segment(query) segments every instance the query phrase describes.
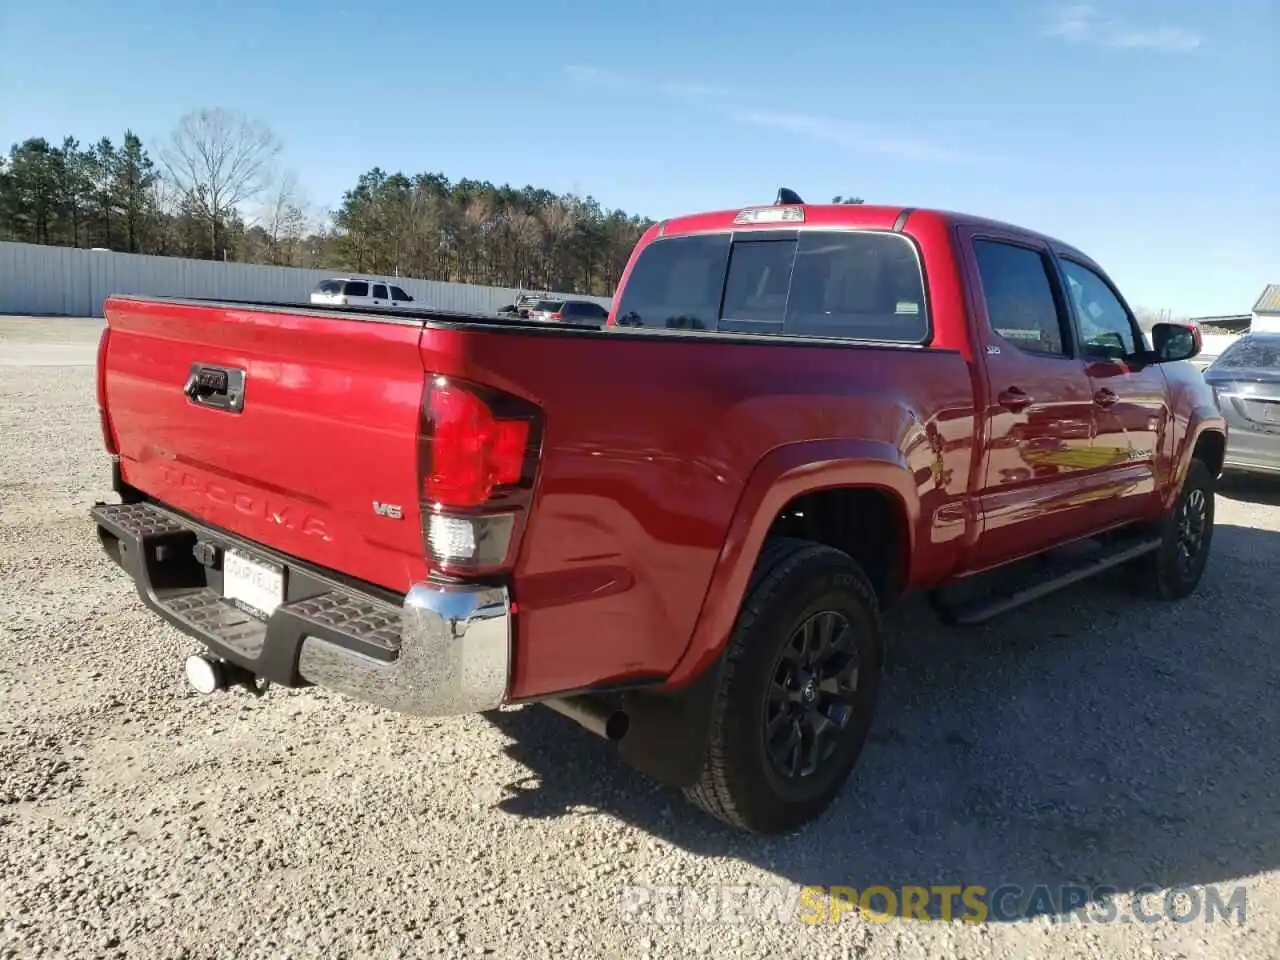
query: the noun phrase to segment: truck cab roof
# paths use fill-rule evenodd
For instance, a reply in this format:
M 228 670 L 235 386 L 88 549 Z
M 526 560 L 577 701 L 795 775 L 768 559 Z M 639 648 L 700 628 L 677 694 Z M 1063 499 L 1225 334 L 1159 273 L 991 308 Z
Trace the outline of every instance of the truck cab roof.
M 918 225 L 923 221 L 944 229 L 963 226 L 1038 239 L 1060 252 L 1091 261 L 1082 251 L 1052 236 L 996 219 L 946 209 L 877 204 L 775 204 L 702 212 L 670 218 L 658 223 L 649 239 L 711 232 L 792 229 L 857 229 L 908 232 L 908 224 Z

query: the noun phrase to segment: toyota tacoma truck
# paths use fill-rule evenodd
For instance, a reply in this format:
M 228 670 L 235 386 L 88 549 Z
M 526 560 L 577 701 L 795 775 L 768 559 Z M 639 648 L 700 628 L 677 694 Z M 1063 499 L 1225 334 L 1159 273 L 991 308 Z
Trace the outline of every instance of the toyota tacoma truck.
M 671 218 L 649 228 L 632 253 L 601 329 L 429 311 L 110 297 L 97 362 L 98 405 L 117 498 L 91 509 L 102 547 L 135 580 L 141 602 L 203 647 L 185 666 L 197 690 L 318 685 L 396 712 L 438 717 L 541 702 L 616 743 L 621 757 L 735 827 L 766 834 L 797 829 L 829 807 L 853 768 L 870 730 L 883 661 L 881 615 L 908 593 L 921 592 L 948 621 L 973 624 L 1105 569 L 1122 567 L 1144 593 L 1174 601 L 1195 589 L 1208 559 L 1226 429 L 1209 387 L 1188 360 L 1201 349 L 1195 328 L 1159 323 L 1147 338 L 1109 275 L 1079 249 L 1025 228 L 959 213 L 874 205 L 809 205 L 785 189 L 774 204 Z

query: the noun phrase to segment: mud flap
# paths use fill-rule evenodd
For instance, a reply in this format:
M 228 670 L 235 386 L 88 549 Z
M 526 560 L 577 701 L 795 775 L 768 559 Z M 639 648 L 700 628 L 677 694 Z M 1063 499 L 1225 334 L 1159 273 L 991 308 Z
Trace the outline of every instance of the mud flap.
M 723 653 L 696 681 L 676 691 L 653 691 L 640 689 L 621 694 L 618 701 L 628 715 L 630 723 L 626 736 L 618 743 L 619 757 L 639 771 L 671 787 L 680 788 L 693 785 L 699 779 L 705 759 L 713 705 L 723 666 Z

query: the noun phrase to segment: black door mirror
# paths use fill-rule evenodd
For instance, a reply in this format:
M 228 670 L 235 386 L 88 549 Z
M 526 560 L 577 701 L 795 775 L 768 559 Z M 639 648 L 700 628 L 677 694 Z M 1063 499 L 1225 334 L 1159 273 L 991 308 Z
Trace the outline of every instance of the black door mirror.
M 1172 362 L 1189 360 L 1201 353 L 1202 341 L 1198 327 L 1182 324 L 1162 322 L 1154 325 L 1152 331 L 1153 352 L 1157 362 Z

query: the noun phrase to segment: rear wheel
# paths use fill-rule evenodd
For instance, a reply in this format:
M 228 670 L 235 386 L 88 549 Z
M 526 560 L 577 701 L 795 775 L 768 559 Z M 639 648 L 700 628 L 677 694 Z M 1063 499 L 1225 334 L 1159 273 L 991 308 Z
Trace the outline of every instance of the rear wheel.
M 833 801 L 858 759 L 870 728 L 881 670 L 878 603 L 868 579 L 854 559 L 835 549 L 805 541 L 778 538 L 763 550 L 729 643 L 723 673 L 716 692 L 704 765 L 698 782 L 685 792 L 694 803 L 731 825 L 763 834 L 793 830 L 817 816 Z
M 1202 460 L 1192 459 L 1175 507 L 1160 523 L 1161 542 L 1157 550 L 1140 558 L 1132 568 L 1133 585 L 1140 593 L 1166 600 L 1179 600 L 1193 592 L 1203 575 L 1209 556 L 1214 526 L 1215 485 L 1208 467 Z

